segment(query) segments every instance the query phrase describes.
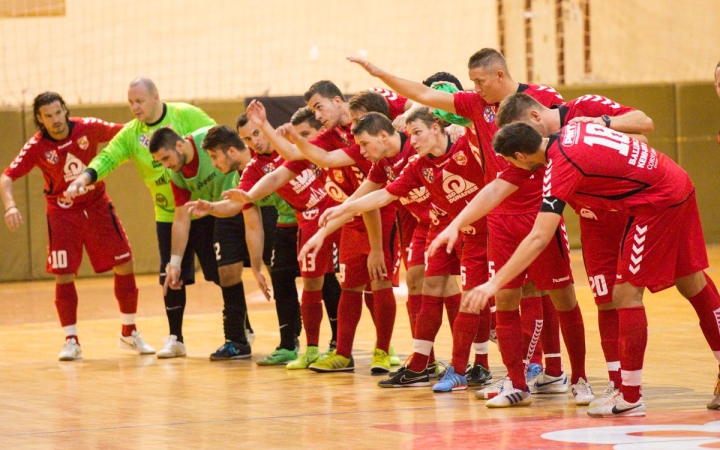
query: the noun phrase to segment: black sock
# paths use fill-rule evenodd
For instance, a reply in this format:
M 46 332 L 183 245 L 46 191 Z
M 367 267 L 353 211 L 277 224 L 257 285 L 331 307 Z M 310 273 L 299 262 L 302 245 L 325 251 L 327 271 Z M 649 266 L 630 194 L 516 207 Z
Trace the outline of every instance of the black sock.
M 300 311 L 298 299 L 298 295 L 295 283 L 296 273 L 296 269 L 271 271 L 271 278 L 273 286 L 274 296 L 281 340 L 280 347 L 284 349 L 291 350 L 295 350 L 295 341 Z
M 328 273 L 330 274 L 325 274 L 322 292 L 323 292 L 323 300 L 332 331 L 332 341 L 337 343 L 337 313 L 341 290 L 340 285 L 334 273 Z
M 165 307 L 169 325 L 170 334 L 177 336 L 177 342 L 183 342 L 182 328 L 184 311 L 186 303 L 186 293 L 185 286 L 182 286 L 179 290 L 168 289 L 167 294 L 164 298 Z
M 224 304 L 223 315 L 223 323 L 225 339 L 234 342 L 248 345 L 245 333 L 245 327 L 247 312 L 243 283 L 239 283 L 228 287 L 221 287 Z

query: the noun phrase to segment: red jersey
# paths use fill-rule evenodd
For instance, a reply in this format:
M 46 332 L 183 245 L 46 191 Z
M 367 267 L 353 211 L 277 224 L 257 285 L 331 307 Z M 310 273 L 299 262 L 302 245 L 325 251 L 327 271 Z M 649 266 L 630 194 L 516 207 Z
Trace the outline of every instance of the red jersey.
M 433 223 L 437 225 L 441 221 L 456 217 L 483 187 L 482 176 L 478 181 L 476 175 L 481 172 L 482 168 L 479 158 L 472 153 L 467 136 L 462 136 L 454 145 L 448 140 L 448 148 L 445 154 L 439 157 L 413 157 L 410 162 L 401 173 L 399 177 L 386 187 L 387 191 L 393 195 L 400 197 L 405 196 L 412 190 L 424 185 L 430 193 L 432 204 L 432 208 L 430 212 Z M 485 228 L 484 218 L 461 230 L 466 234 L 475 234 L 476 226 Z
M 563 203 L 570 201 L 603 210 L 614 209 L 623 211 L 630 215 L 655 214 L 685 201 L 694 191 L 694 186 L 686 172 L 668 157 L 645 144 L 620 133 L 592 123 L 579 123 L 566 126 L 559 135 L 553 135 L 547 149 L 547 164 L 544 179 L 542 211 L 562 213 Z
M 371 166 L 370 162 L 364 158 L 360 157 L 360 163 L 356 166 L 349 166 L 325 169 L 327 174 L 326 185 L 326 189 L 328 193 L 336 202 L 341 203 L 354 193 L 357 188 L 364 180 Z M 339 125 L 322 133 L 309 142 L 327 151 L 342 149 L 352 157 L 353 153 L 359 155 L 359 147 L 355 145 L 354 136 L 350 133 L 351 125 L 343 126 Z
M 278 188 L 277 193 L 296 210 L 296 217 L 299 223 L 314 219 L 318 214 L 334 204 L 329 198 L 324 188 L 322 171 L 313 164 L 306 160 L 285 162 L 279 154 L 274 152 L 270 155 L 256 154 L 247 165 L 242 174 L 238 188 L 247 192 L 261 179 L 266 175 L 274 171 L 282 165 L 298 175 L 285 185 Z M 246 209 L 252 205 L 246 205 Z
M 44 193 L 47 200 L 48 211 L 57 211 L 72 208 L 81 208 L 102 197 L 106 191 L 104 182 L 94 183 L 94 190 L 90 190 L 84 195 L 80 195 L 68 202 L 63 195 L 70 183 L 78 177 L 97 154 L 98 144 L 108 142 L 122 129 L 123 125 L 108 122 L 93 118 L 80 118 L 73 117 L 69 118 L 69 134 L 65 139 L 58 141 L 51 138 L 47 132 L 39 131 L 28 141 L 10 165 L 5 169 L 4 174 L 15 180 L 27 174 L 36 166 L 42 171 L 45 180 Z
M 492 148 L 492 140 L 498 128 L 495 122 L 495 117 L 499 104 L 489 104 L 476 92 L 458 92 L 454 94 L 454 103 L 457 114 L 473 120 L 474 132 L 470 133 L 471 142 L 479 149 L 482 159 L 484 178 L 486 184 L 495 179 L 508 165 L 504 158 L 494 152 Z M 536 212 L 541 193 L 541 180 L 535 178 L 534 182 L 527 183 L 525 187 L 512 194 L 493 210 L 492 214 L 516 214 Z M 551 87 L 525 84 L 520 84 L 517 91 L 531 96 L 544 106 L 549 107 L 563 103 L 561 95 Z
M 407 102 L 407 98 L 400 95 L 393 91 L 384 88 L 372 87 L 367 90 L 374 92 L 376 92 L 382 95 L 388 103 L 390 120 L 393 120 L 405 112 L 405 107 Z

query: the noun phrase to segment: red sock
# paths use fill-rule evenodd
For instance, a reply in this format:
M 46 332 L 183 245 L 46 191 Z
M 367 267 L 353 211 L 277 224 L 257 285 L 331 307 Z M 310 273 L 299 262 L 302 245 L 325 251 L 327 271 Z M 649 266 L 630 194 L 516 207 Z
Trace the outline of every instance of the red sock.
M 708 344 L 713 352 L 720 352 L 720 332 L 718 324 L 720 320 L 720 299 L 713 281 L 705 274 L 707 285 L 697 294 L 693 297 L 689 299 L 690 304 L 692 305 L 699 319 L 700 327 Z
M 570 379 L 572 384 L 577 383 L 580 377 L 587 380 L 587 376 L 585 372 L 585 362 L 586 350 L 584 328 L 584 324 L 579 304 L 576 304 L 576 307 L 569 311 L 558 311 L 558 316 L 562 332 L 563 338 L 569 357 L 572 371 Z
M 487 307 L 479 312 L 476 324 L 476 333 L 472 344 L 476 344 L 475 353 L 475 357 L 474 364 L 480 364 L 487 369 L 489 369 L 488 355 L 490 331 L 491 315 L 490 308 Z M 476 347 L 482 347 L 481 351 Z
M 523 334 L 523 348 L 525 352 L 523 360 L 526 365 L 530 363 L 542 364 L 542 354 L 540 342 L 540 337 L 543 326 L 543 310 L 542 299 L 539 297 L 526 297 L 521 299 L 520 307 L 521 311 L 521 319 Z
M 78 297 L 74 282 L 64 284 L 56 284 L 55 304 L 62 328 L 63 327 L 77 324 L 77 317 Z
M 423 295 L 422 306 L 416 322 L 415 339 L 418 340 L 434 342 L 434 341 L 442 323 L 443 303 L 443 298 L 427 295 Z M 428 363 L 429 356 L 414 352 L 408 367 L 411 371 L 419 372 L 424 370 Z
M 444 298 L 444 303 L 447 315 L 451 330 L 452 331 L 454 323 L 458 314 L 460 307 L 462 296 L 461 292 Z
M 463 374 L 467 365 L 472 344 L 477 332 L 480 319 L 480 315 L 464 312 L 459 312 L 455 320 L 455 325 L 452 332 L 453 338 L 452 359 L 451 364 L 455 369 L 457 373 Z M 489 311 L 489 307 L 484 309 Z
M 410 323 L 412 337 L 415 338 L 415 331 L 417 318 L 419 314 L 422 304 L 422 294 L 408 294 L 407 306 Z
M 312 291 L 303 290 L 301 297 L 301 314 L 307 341 L 307 346 L 318 346 L 320 329 L 323 316 L 322 295 L 322 290 Z
M 374 296 L 372 291 L 365 291 L 363 292 L 364 296 L 364 302 L 366 306 L 370 313 L 370 315 L 373 321 L 373 323 L 375 323 L 374 302 Z
M 374 314 L 376 314 L 374 320 L 376 327 L 376 347 L 387 352 L 389 348 L 395 322 L 397 303 L 392 288 L 380 289 L 374 292 Z
M 622 383 L 620 361 L 618 345 L 619 333 L 619 321 L 617 309 L 609 310 L 598 310 L 598 322 L 602 348 L 608 369 L 609 380 L 613 382 L 615 388 L 619 388 Z
M 619 325 L 619 353 L 622 370 L 622 384 L 620 388 L 625 400 L 634 404 L 642 396 L 641 387 L 641 382 L 644 356 L 647 344 L 648 334 L 648 327 L 647 318 L 644 306 L 625 308 L 618 309 Z
M 134 314 L 137 312 L 138 296 L 138 289 L 136 285 L 135 277 L 133 273 L 125 275 L 114 274 L 114 292 L 120 308 L 120 312 L 124 314 Z
M 496 329 L 496 308 L 495 297 L 492 297 L 489 302 L 491 318 L 490 327 L 491 331 Z
M 527 387 L 522 356 L 523 351 L 522 342 L 522 329 L 519 309 L 511 311 L 496 311 L 496 332 L 498 339 L 498 344 L 503 362 L 508 371 L 508 376 L 513 383 L 513 387 L 526 391 Z
M 352 350 L 354 339 L 358 324 L 362 314 L 363 296 L 363 292 L 342 289 L 338 307 L 337 346 L 337 354 L 349 358 L 352 356 Z
M 543 316 L 543 328 L 541 334 L 542 348 L 544 352 L 545 366 L 545 371 L 547 375 L 554 376 L 559 376 L 563 373 L 562 364 L 560 340 L 560 325 L 557 311 L 549 295 L 542 296 Z

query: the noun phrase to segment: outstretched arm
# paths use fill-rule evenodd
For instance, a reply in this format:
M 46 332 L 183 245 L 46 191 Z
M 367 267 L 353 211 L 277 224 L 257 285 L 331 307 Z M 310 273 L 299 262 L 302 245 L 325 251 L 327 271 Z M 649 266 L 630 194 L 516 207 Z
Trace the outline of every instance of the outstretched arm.
M 194 217 L 199 218 L 203 217 L 209 214 L 215 217 L 225 218 L 234 216 L 238 214 L 242 211 L 242 205 L 230 200 L 223 200 L 215 202 L 209 202 L 199 198 L 198 200 L 189 202 L 187 204 L 189 211 Z
M 304 155 L 291 143 L 279 135 L 267 119 L 266 111 L 264 105 L 257 100 L 253 100 L 248 106 L 246 112 L 248 119 L 256 125 L 268 139 L 273 147 L 284 159 L 289 161 L 305 159 Z
M 643 134 L 654 130 L 654 122 L 645 113 L 639 110 L 634 110 L 622 115 L 614 116 L 610 116 L 610 129 L 628 134 Z M 605 121 L 598 117 L 587 117 L 584 116 L 571 119 L 569 123 L 584 122 L 590 122 L 605 126 Z
M 436 90 L 426 86 L 421 83 L 401 78 L 391 74 L 363 59 L 355 57 L 347 57 L 348 60 L 359 65 L 366 70 L 369 74 L 382 80 L 386 85 L 399 94 L 421 104 L 453 113 L 456 113 L 453 94 Z
M 12 186 L 13 180 L 8 176 L 3 173 L 0 177 L 0 191 L 5 209 L 4 217 L 7 227 L 14 232 L 24 223 L 23 219 L 14 199 Z
M 276 191 L 297 176 L 295 173 L 285 167 L 279 167 L 278 169 L 266 175 L 259 181 L 247 192 L 237 189 L 231 189 L 222 193 L 223 198 L 243 204 L 256 201 Z
M 278 128 L 278 134 L 294 144 L 304 157 L 303 159 L 307 159 L 314 163 L 321 168 L 341 167 L 353 165 L 355 161 L 341 149 L 336 149 L 331 151 L 327 151 L 311 143 L 297 132 L 292 124 L 286 124 Z

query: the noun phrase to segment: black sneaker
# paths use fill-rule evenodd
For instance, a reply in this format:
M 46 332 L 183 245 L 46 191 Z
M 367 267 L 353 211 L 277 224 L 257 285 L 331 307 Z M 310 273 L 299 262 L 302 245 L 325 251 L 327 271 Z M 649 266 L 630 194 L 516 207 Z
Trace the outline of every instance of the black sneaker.
M 251 357 L 251 349 L 250 345 L 230 341 L 226 341 L 217 351 L 210 355 L 209 359 L 212 361 L 217 361 L 237 359 L 245 359 Z
M 430 384 L 427 368 L 420 372 L 416 372 L 409 370 L 407 367 L 403 366 L 391 376 L 384 380 L 378 382 L 378 386 L 385 388 L 414 387 L 422 387 L 431 385 Z
M 427 367 L 427 371 L 430 378 L 438 378 L 439 376 L 439 364 L 437 360 L 428 363 Z
M 488 370 L 480 364 L 475 364 L 471 369 L 466 372 L 467 386 L 484 386 L 492 383 L 492 375 L 489 370 Z

